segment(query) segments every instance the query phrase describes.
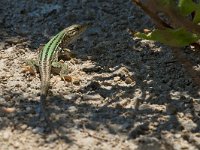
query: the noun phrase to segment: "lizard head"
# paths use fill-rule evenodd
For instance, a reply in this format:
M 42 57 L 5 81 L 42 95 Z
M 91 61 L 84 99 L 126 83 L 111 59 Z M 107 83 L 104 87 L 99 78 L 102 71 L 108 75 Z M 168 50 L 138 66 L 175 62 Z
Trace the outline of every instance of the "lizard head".
M 73 41 L 77 39 L 81 33 L 82 33 L 92 24 L 90 23 L 87 23 L 83 24 L 75 24 L 70 26 L 65 29 L 66 33 L 66 34 L 68 37 L 68 38 L 72 39 L 69 41 Z

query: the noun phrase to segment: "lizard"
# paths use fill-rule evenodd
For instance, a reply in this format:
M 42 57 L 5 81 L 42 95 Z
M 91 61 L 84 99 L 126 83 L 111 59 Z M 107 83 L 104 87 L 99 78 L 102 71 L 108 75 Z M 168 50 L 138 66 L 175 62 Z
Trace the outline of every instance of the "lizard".
M 61 53 L 59 50 L 58 57 L 58 62 L 56 61 L 52 62 L 51 67 L 51 73 L 54 75 L 60 75 L 61 78 L 65 80 L 65 76 L 69 71 L 68 72 L 68 67 L 63 61 L 63 60 L 67 60 L 67 61 L 71 60 L 71 59 L 76 57 L 76 54 L 71 52 L 68 48 L 62 48 L 62 49 Z M 36 76 L 37 73 L 41 73 L 39 71 L 39 64 L 38 60 L 30 59 L 26 60 L 23 60 L 24 64 L 25 62 L 25 66 L 23 66 L 23 69 L 25 69 L 21 72 L 27 72 L 32 75 Z M 41 46 L 37 49 L 39 52 L 43 49 L 44 45 L 42 46 Z M 62 62 L 59 61 L 62 60 Z
M 53 62 L 57 62 L 58 60 L 58 53 L 62 51 L 62 49 L 77 39 L 80 35 L 82 33 L 92 24 L 89 23 L 85 23 L 87 24 L 75 24 L 64 29 L 57 34 L 46 44 L 45 45 L 41 51 L 40 51 L 38 59 L 39 70 L 41 82 L 40 91 L 40 108 L 39 117 L 44 117 L 45 120 L 48 121 L 48 115 L 46 114 L 46 110 L 45 108 L 46 104 L 46 100 L 47 98 L 50 85 L 50 78 L 52 66 Z M 62 68 L 61 71 L 62 73 Z

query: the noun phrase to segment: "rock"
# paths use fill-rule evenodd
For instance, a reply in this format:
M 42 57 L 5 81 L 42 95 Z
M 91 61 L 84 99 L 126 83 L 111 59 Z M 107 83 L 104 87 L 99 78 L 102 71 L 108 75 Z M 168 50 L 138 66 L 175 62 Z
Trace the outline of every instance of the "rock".
M 92 95 L 86 95 L 88 94 L 82 96 L 83 101 L 84 100 L 98 100 L 103 98 L 98 94 Z
M 56 140 L 57 136 L 56 134 L 51 134 L 47 136 L 46 142 L 52 142 Z
M 72 113 L 77 111 L 77 108 L 75 106 L 71 106 L 69 107 L 68 108 L 68 112 Z
M 45 132 L 44 131 L 44 128 L 41 127 L 37 127 L 33 129 L 32 132 L 36 134 L 41 133 Z
M 129 77 L 127 77 L 125 80 L 126 85 L 127 84 L 129 84 L 133 83 L 133 80 Z
M 16 140 L 13 144 L 13 145 L 15 148 L 19 148 L 21 145 L 21 143 L 17 141 Z
M 0 50 L 3 50 L 5 46 L 5 42 L 0 42 Z
M 178 139 L 181 138 L 181 134 L 178 134 L 178 133 L 173 136 Z
M 193 104 L 193 105 L 195 112 L 199 113 L 200 115 L 200 104 L 196 103 Z
M 74 100 L 78 98 L 80 96 L 78 94 L 72 93 L 73 94 L 64 95 L 63 97 L 67 100 Z
M 24 124 L 20 126 L 22 130 L 25 130 L 29 127 L 25 124 Z
M 27 113 L 28 112 L 32 110 L 33 109 L 29 106 L 27 107 L 26 108 Z
M 80 85 L 81 80 L 78 78 L 73 78 L 73 81 L 72 81 L 74 85 L 78 85 L 76 86 Z
M 115 76 L 117 77 L 114 77 L 113 81 L 114 79 L 114 82 L 120 81 L 120 77 L 119 76 Z
M 5 130 L 3 133 L 2 138 L 5 140 L 9 140 L 9 139 L 12 135 L 12 134 L 9 130 Z

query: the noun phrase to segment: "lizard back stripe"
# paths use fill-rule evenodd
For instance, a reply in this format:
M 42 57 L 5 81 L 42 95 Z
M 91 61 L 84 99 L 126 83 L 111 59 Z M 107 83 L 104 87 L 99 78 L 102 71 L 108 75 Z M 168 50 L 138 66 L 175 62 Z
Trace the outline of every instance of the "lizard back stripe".
M 51 46 L 55 40 L 59 35 L 58 34 L 54 36 L 44 47 L 41 52 L 39 60 L 40 60 L 39 64 L 42 64 L 47 58 L 48 52 Z
M 48 53 L 47 59 L 51 61 L 52 61 L 54 56 L 55 56 L 55 52 L 56 53 L 61 42 L 63 38 L 64 36 L 65 38 L 66 33 L 63 31 L 61 31 L 50 46 Z

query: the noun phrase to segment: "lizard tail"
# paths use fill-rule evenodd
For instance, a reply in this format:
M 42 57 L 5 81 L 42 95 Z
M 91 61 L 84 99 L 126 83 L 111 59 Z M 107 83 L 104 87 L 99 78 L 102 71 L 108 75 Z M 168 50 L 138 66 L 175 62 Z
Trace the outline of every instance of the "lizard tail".
M 42 113 L 44 113 L 45 112 L 46 102 L 48 91 L 49 85 L 48 81 L 47 83 L 42 82 L 41 86 L 40 101 L 40 108 Z
M 40 98 L 41 100 L 45 100 L 47 96 L 49 87 L 49 81 L 42 81 L 41 85 L 41 89 Z
M 47 98 L 48 90 L 50 85 L 49 81 L 50 83 L 49 79 L 50 81 L 50 73 L 51 69 L 50 64 L 51 66 L 50 62 L 46 63 L 41 63 L 40 66 L 39 70 L 40 70 L 41 83 L 40 92 L 41 90 L 40 95 L 40 101 L 41 105 L 45 106 L 46 98 Z

